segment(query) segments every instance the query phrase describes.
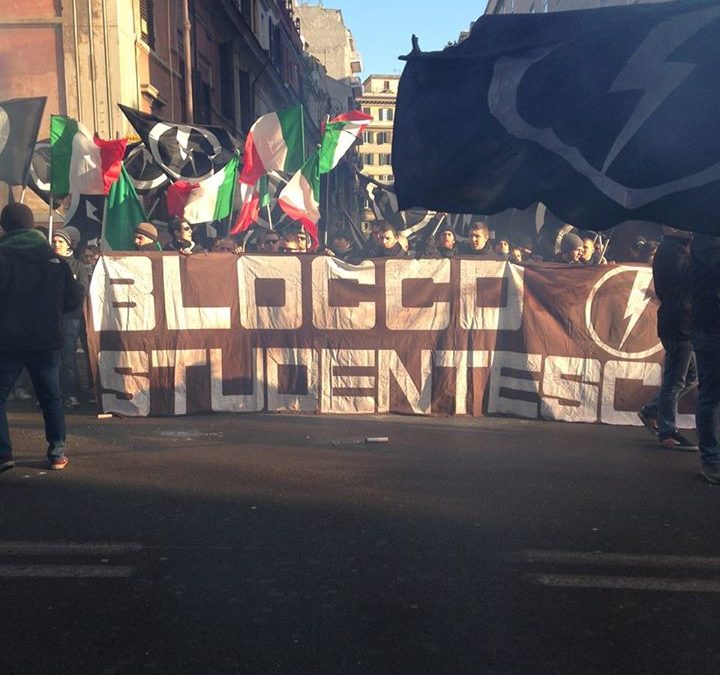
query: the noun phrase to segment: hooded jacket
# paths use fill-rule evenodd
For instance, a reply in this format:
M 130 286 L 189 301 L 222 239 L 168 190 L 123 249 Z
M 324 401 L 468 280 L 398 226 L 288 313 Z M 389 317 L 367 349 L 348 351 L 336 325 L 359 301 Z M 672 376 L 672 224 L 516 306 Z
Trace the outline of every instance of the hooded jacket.
M 5 352 L 36 351 L 58 349 L 62 341 L 62 313 L 80 308 L 83 290 L 75 281 L 68 265 L 54 253 L 42 233 L 33 229 L 18 229 L 0 236 L 0 350 Z

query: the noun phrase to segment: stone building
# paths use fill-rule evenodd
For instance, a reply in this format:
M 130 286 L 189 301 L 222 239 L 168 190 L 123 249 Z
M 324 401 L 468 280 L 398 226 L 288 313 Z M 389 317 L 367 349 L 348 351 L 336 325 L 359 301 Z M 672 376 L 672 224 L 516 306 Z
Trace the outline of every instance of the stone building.
M 366 78 L 363 84 L 364 88 L 363 95 L 357 100 L 363 112 L 372 115 L 373 120 L 363 135 L 363 143 L 360 149 L 363 173 L 378 182 L 390 185 L 395 181 L 392 171 L 392 143 L 397 93 L 400 76 L 373 74 Z M 366 203 L 362 220 L 366 225 L 374 219 L 373 212 Z
M 45 95 L 48 99 L 39 138 L 48 137 L 50 114 L 63 114 L 75 118 L 106 139 L 134 134 L 116 102 L 174 121 L 222 126 L 241 141 L 255 119 L 266 112 L 304 102 L 309 110 L 315 97 L 325 103 L 328 93 L 306 87 L 309 57 L 300 38 L 294 0 L 64 0 L 37 0 L 4 3 L 0 24 L 0 99 Z M 319 118 L 306 113 L 305 136 L 308 151 L 313 150 L 319 140 Z M 185 49 L 183 5 L 187 1 L 190 29 L 189 50 Z M 192 106 L 186 101 L 187 79 L 191 82 Z M 189 51 L 190 69 L 186 69 L 186 55 Z

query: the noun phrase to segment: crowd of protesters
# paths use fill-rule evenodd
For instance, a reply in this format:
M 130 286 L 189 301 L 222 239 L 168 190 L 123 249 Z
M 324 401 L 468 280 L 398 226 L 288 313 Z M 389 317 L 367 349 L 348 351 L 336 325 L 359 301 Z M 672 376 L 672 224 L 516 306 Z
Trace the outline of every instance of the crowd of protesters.
M 679 432 L 676 423 L 678 400 L 699 385 L 696 418 L 703 476 L 711 483 L 720 483 L 720 348 L 720 239 L 701 235 L 694 239 L 690 234 L 667 229 L 661 243 L 639 236 L 630 244 L 630 262 L 651 264 L 660 306 L 658 314 L 658 334 L 666 351 L 660 392 L 638 412 L 643 424 L 658 437 L 661 446 L 682 450 L 698 450 L 697 446 Z M 141 252 L 173 251 L 183 256 L 215 254 L 325 254 L 352 264 L 375 258 L 449 258 L 460 256 L 522 264 L 555 263 L 566 265 L 599 265 L 607 263 L 607 241 L 598 233 L 579 230 L 571 226 L 541 228 L 534 239 L 523 237 L 516 241 L 494 235 L 485 219 L 475 218 L 459 233 L 444 215 L 411 240 L 391 222 L 374 221 L 366 240 L 350 229 L 333 229 L 324 246 L 296 221 L 276 229 L 260 227 L 236 237 L 218 236 L 200 238 L 200 230 L 178 218 L 164 227 L 144 221 L 134 229 L 134 249 Z M 29 400 L 31 379 L 42 407 L 51 410 L 51 432 L 53 419 L 58 419 L 57 398 L 71 411 L 80 407 L 80 401 L 94 402 L 94 386 L 91 380 L 81 387 L 76 359 L 78 342 L 88 354 L 87 340 L 81 305 L 68 303 L 59 318 L 58 385 L 49 400 L 47 381 L 41 379 L 32 362 L 9 374 L 18 380 L 0 392 L 1 416 L 5 420 L 4 404 L 10 398 Z M 81 297 L 88 293 L 90 277 L 102 251 L 97 244 L 81 245 L 80 231 L 70 225 L 54 231 L 46 251 L 65 263 Z M 28 212 L 15 205 L 4 218 L 13 230 L 0 235 L 0 242 L 9 237 L 8 250 L 12 256 L 11 240 L 20 240 L 14 230 L 27 230 Z M 66 460 L 58 460 L 65 441 L 54 440 L 47 456 L 60 469 Z M 9 444 L 7 433 L 0 433 L 0 443 Z M 6 469 L 13 463 L 6 458 Z
M 331 230 L 325 243 L 314 241 L 308 231 L 299 223 L 293 222 L 274 229 L 259 227 L 239 235 L 209 237 L 187 222 L 175 218 L 164 229 L 150 223 L 141 223 L 135 231 L 135 249 L 139 251 L 175 251 L 184 256 L 220 252 L 244 253 L 327 254 L 352 264 L 374 258 L 400 257 L 419 258 L 445 258 L 464 255 L 496 260 L 506 260 L 518 264 L 540 262 L 552 262 L 564 264 L 594 265 L 607 263 L 606 251 L 607 241 L 597 232 L 581 231 L 568 225 L 560 229 L 542 228 L 535 239 L 525 236 L 516 240 L 495 237 L 485 219 L 475 218 L 459 233 L 444 215 L 434 227 L 428 226 L 414 238 L 408 238 L 403 231 L 390 222 L 379 220 L 371 222 L 369 235 L 365 239 L 356 228 L 336 228 Z M 631 248 L 630 262 L 651 263 L 658 243 L 639 237 Z

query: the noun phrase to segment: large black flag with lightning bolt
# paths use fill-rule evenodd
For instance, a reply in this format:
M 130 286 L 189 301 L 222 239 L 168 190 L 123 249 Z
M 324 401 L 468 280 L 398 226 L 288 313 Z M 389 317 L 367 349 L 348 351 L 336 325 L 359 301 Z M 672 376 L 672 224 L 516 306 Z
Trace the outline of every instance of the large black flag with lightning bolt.
M 720 88 L 716 82 L 720 68 L 720 4 L 715 0 L 677 0 L 673 2 L 540 14 L 483 16 L 475 24 L 468 39 L 441 52 L 409 54 L 399 87 L 392 156 L 396 191 L 401 209 L 420 206 L 450 212 L 495 213 L 511 207 L 522 208 L 541 201 L 564 221 L 597 231 L 629 219 L 656 221 L 681 228 L 720 234 Z

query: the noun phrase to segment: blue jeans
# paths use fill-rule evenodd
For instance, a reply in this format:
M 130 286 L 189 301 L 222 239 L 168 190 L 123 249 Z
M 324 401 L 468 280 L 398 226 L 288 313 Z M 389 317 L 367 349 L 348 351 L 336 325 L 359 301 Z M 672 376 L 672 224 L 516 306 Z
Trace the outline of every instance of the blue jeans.
M 720 334 L 698 332 L 693 337 L 692 341 L 696 356 L 699 380 L 698 398 L 696 410 L 696 425 L 701 462 L 705 466 L 709 468 L 720 468 Z
M 12 457 L 12 449 L 6 412 L 6 403 L 8 395 L 15 383 L 23 367 L 28 370 L 39 403 L 43 413 L 46 439 L 48 443 L 47 456 L 49 460 L 58 459 L 64 457 L 66 433 L 64 412 L 59 382 L 59 371 L 60 355 L 59 350 L 45 350 L 43 351 L 15 352 L 0 352 L 0 457 L 7 458 Z
M 76 353 L 79 338 L 81 333 L 82 325 L 82 318 L 69 318 L 64 316 L 62 321 L 63 339 L 62 337 L 60 372 L 61 389 L 63 398 L 66 399 L 71 396 L 78 398 L 79 394 L 78 379 L 79 381 Z
M 658 419 L 658 436 L 663 437 L 669 436 L 678 430 L 676 420 L 679 400 L 697 386 L 697 375 L 696 362 L 691 342 L 687 340 L 679 340 L 661 339 L 665 352 L 660 390 L 655 398 L 643 406 L 643 412 L 650 417 Z

